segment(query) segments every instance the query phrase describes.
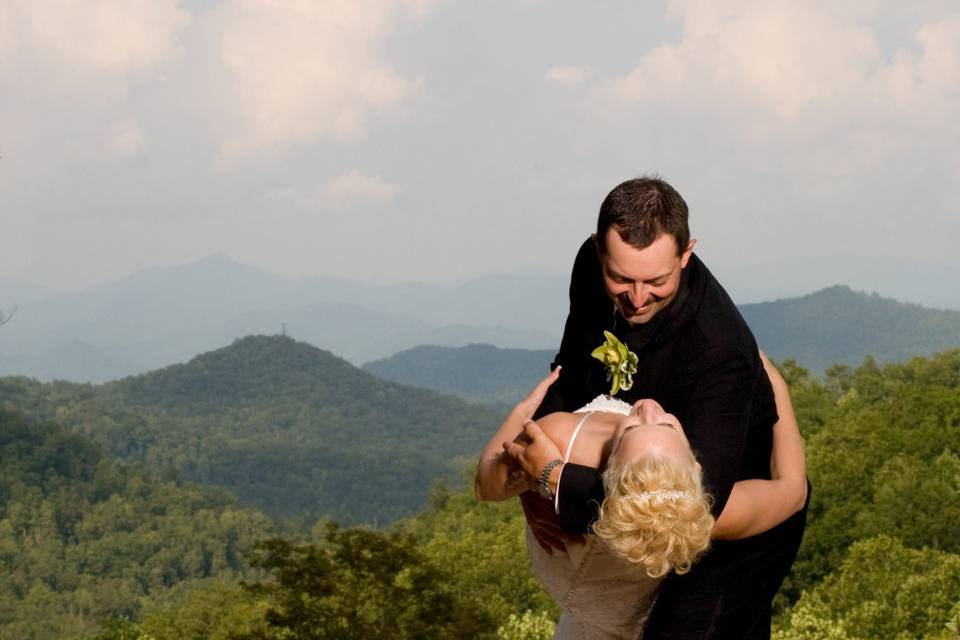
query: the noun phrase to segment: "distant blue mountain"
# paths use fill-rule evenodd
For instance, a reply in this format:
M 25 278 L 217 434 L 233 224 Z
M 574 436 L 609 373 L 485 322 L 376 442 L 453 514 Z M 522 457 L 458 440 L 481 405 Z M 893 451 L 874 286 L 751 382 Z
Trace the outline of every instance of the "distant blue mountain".
M 138 372 L 137 367 L 129 363 L 109 355 L 78 339 L 72 339 L 55 346 L 51 349 L 34 356 L 15 356 L 0 354 L 0 376 L 11 375 L 21 375 L 46 381 L 57 380 L 100 382 L 116 379 Z
M 21 280 L 6 278 L 0 278 L 0 310 L 8 311 L 15 306 L 34 303 L 54 295 L 58 292 L 48 288 Z
M 468 400 L 496 404 L 514 404 L 548 372 L 556 350 L 503 349 L 487 344 L 472 344 L 462 347 L 419 346 L 364 365 L 364 370 L 383 379 L 455 395 Z
M 553 350 L 558 345 L 567 309 L 567 276 L 530 270 L 488 275 L 457 282 L 438 283 L 353 281 L 340 278 L 281 278 L 222 256 L 212 256 L 183 266 L 145 269 L 126 278 L 73 293 L 58 293 L 0 279 L 0 293 L 20 291 L 16 316 L 0 330 L 0 373 L 31 375 L 43 380 L 97 381 L 150 370 L 182 361 L 246 335 L 284 333 L 332 352 L 355 364 L 379 360 L 421 345 L 457 347 L 480 342 L 504 349 Z M 831 294 L 817 294 L 773 302 L 740 305 L 765 348 L 778 357 L 793 356 L 816 371 L 834 362 L 856 362 L 868 351 L 883 359 L 897 359 L 951 345 L 956 312 L 926 309 L 848 290 Z M 768 287 L 777 282 L 773 277 L 754 279 Z
M 919 355 L 926 355 L 960 346 L 960 312 L 927 308 L 853 290 L 846 286 L 837 285 L 805 296 L 769 302 L 741 305 L 740 309 L 763 349 L 776 359 L 793 358 L 813 372 L 821 372 L 833 364 L 859 365 L 868 354 L 882 362 L 901 361 Z
M 45 380 L 64 378 L 76 381 L 100 381 L 107 370 L 118 377 L 180 362 L 250 333 L 276 334 L 284 332 L 359 364 L 422 344 L 461 345 L 485 341 L 504 347 L 547 347 L 556 343 L 562 325 L 565 293 L 551 290 L 550 279 L 538 273 L 487 276 L 455 284 L 371 283 L 332 278 L 280 278 L 221 256 L 213 256 L 178 267 L 146 269 L 123 279 L 79 292 L 32 297 L 31 302 L 20 304 L 15 319 L 0 330 L 0 372 L 30 375 Z M 51 357 L 63 344 L 82 343 L 113 364 L 94 370 L 89 367 L 90 358 L 78 353 L 75 361 L 64 355 Z M 528 305 L 524 315 L 509 310 L 519 308 L 531 290 L 556 304 Z
M 762 348 L 776 360 L 792 358 L 816 374 L 835 364 L 859 365 L 868 354 L 880 361 L 901 361 L 917 355 L 926 355 L 960 346 L 960 312 L 930 309 L 852 290 L 845 286 L 835 286 L 805 296 L 739 307 Z M 536 351 L 499 349 L 489 345 L 470 345 L 458 348 L 416 347 L 364 366 L 367 371 L 388 380 L 457 395 L 465 399 L 496 403 L 514 403 L 547 372 L 556 350 Z

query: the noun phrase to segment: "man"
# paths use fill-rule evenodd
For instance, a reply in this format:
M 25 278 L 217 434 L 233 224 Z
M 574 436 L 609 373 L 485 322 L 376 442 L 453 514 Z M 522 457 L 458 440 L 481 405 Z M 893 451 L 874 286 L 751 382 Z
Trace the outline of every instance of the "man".
M 693 252 L 695 242 L 689 236 L 687 204 L 669 184 L 657 178 L 640 178 L 619 184 L 601 205 L 596 235 L 583 244 L 575 260 L 570 287 L 570 310 L 555 367 L 563 365 L 562 373 L 537 411 L 537 416 L 577 409 L 611 388 L 603 364 L 590 355 L 604 340 L 604 329 L 613 333 L 639 357 L 632 387 L 617 396 L 631 403 L 641 398 L 654 398 L 679 418 L 702 466 L 707 487 L 714 497 L 713 514 L 719 516 L 737 479 L 769 478 L 772 428 L 777 419 L 772 389 L 760 360 L 755 340 L 730 298 Z M 738 541 L 717 541 L 690 573 L 665 580 L 644 636 L 645 640 L 692 638 L 769 639 L 772 600 L 795 557 L 805 523 L 805 509 L 782 524 L 761 535 Z M 597 470 L 568 463 L 560 468 L 557 490 L 558 521 L 548 502 L 528 492 L 523 499 L 527 519 L 542 545 L 561 548 L 564 533 L 587 533 L 604 490 Z

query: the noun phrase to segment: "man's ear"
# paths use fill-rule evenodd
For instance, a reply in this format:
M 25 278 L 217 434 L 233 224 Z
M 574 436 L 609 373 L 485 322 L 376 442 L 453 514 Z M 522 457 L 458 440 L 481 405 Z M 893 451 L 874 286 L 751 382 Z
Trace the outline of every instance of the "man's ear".
M 681 256 L 681 269 L 686 267 L 694 247 L 696 243 L 696 239 L 691 239 L 688 244 L 685 250 Z

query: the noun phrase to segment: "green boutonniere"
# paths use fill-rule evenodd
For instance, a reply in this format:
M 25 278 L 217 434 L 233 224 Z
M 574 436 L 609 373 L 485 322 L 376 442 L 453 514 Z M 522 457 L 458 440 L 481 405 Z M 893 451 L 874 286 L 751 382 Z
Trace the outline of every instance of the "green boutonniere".
M 597 347 L 590 355 L 601 361 L 606 368 L 606 379 L 611 382 L 610 396 L 614 395 L 620 390 L 629 390 L 633 384 L 632 376 L 637 370 L 638 356 L 632 352 L 609 331 L 604 331 L 606 342 Z

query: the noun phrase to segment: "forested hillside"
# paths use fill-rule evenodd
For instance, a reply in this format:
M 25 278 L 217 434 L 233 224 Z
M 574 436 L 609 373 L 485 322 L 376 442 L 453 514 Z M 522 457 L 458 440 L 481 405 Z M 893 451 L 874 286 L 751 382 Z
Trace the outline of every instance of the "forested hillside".
M 187 480 L 231 489 L 242 502 L 276 515 L 304 517 L 328 516 L 347 523 L 366 522 L 383 524 L 420 509 L 434 480 L 456 476 L 465 459 L 473 457 L 502 416 L 490 410 L 439 394 L 381 381 L 329 353 L 281 336 L 244 338 L 227 347 L 195 357 L 189 363 L 103 385 L 41 384 L 24 379 L 8 379 L 0 388 L 0 401 L 36 416 L 52 419 L 101 443 L 108 454 L 162 474 L 172 472 Z
M 793 573 L 777 600 L 776 640 L 955 640 L 948 626 L 960 623 L 960 536 L 955 535 L 960 516 L 960 362 L 960 349 L 943 354 L 879 368 L 871 359 L 858 368 L 832 367 L 824 378 L 814 377 L 790 362 L 784 363 L 806 441 L 813 491 L 806 537 Z M 250 612 L 253 602 L 272 612 L 274 623 L 263 638 L 279 638 L 308 629 L 322 629 L 310 638 L 422 638 L 407 622 L 376 628 L 367 635 L 347 633 L 324 625 L 334 619 L 362 620 L 348 605 L 359 591 L 382 594 L 366 612 L 366 620 L 420 620 L 436 638 L 549 639 L 556 612 L 524 570 L 522 517 L 516 502 L 499 505 L 477 504 L 469 493 L 438 490 L 426 511 L 382 533 L 329 533 L 312 545 L 300 546 L 274 541 L 259 564 L 273 576 L 253 591 L 238 593 L 211 616 L 220 621 L 239 608 Z M 428 615 L 421 603 L 389 587 L 417 566 L 426 598 L 448 597 L 444 615 Z M 197 604 L 127 627 L 127 631 L 146 631 L 156 638 L 173 638 L 165 630 L 197 621 Z M 359 557 L 371 557 L 384 572 L 365 571 Z M 318 589 L 306 600 L 296 598 L 308 581 Z M 464 605 L 476 613 L 467 620 L 456 620 Z M 337 587 L 332 580 L 349 575 L 350 588 Z M 412 535 L 417 555 L 404 543 L 402 535 Z M 238 631 L 223 638 L 253 638 Z M 359 553 L 343 554 L 348 544 Z
M 233 582 L 243 576 L 252 577 L 247 559 L 256 541 L 276 530 L 270 519 L 254 510 L 239 508 L 233 498 L 223 492 L 186 486 L 150 476 L 139 469 L 118 464 L 104 455 L 100 446 L 85 437 L 0 407 L 0 638 L 15 640 L 84 638 L 93 633 L 104 619 L 113 616 L 139 617 L 144 609 L 166 600 L 177 589 L 188 589 L 214 577 Z
M 18 379 L 0 379 L 0 506 L 0 638 L 78 638 L 103 640 L 205 638 L 279 640 L 283 638 L 483 638 L 509 640 L 547 639 L 557 612 L 525 568 L 522 518 L 517 501 L 496 505 L 476 503 L 469 488 L 436 488 L 422 512 L 383 529 L 346 529 L 305 516 L 294 533 L 255 511 L 238 508 L 226 495 L 180 484 L 157 474 L 197 472 L 211 443 L 224 447 L 244 433 L 265 449 L 288 429 L 305 449 L 315 446 L 285 407 L 302 394 L 299 415 L 347 405 L 325 415 L 366 416 L 350 391 L 358 385 L 388 403 L 416 403 L 410 410 L 420 412 L 440 397 L 376 381 L 328 355 L 285 338 L 251 338 L 183 365 L 109 386 L 41 385 Z M 792 574 L 777 600 L 776 640 L 956 640 L 946 625 L 960 622 L 960 417 L 960 349 L 882 367 L 869 358 L 860 367 L 836 366 L 815 377 L 788 360 L 780 365 L 789 381 L 804 436 L 813 489 L 807 533 Z M 299 461 L 293 445 L 262 464 L 250 453 L 251 477 L 269 471 L 282 481 L 288 459 Z M 112 461 L 79 429 L 103 438 L 117 455 L 149 463 L 152 473 Z M 405 438 L 423 444 L 417 431 L 402 422 L 386 447 L 396 456 Z M 325 370 L 344 382 L 339 386 L 323 377 Z
M 850 289 L 845 286 L 834 286 L 805 296 L 740 306 L 741 312 L 753 331 L 758 342 L 773 358 L 793 358 L 812 371 L 820 373 L 833 364 L 859 365 L 868 354 L 881 362 L 902 361 L 917 355 L 928 355 L 942 350 L 960 347 L 960 311 L 932 309 Z

